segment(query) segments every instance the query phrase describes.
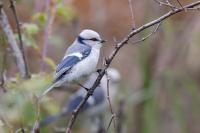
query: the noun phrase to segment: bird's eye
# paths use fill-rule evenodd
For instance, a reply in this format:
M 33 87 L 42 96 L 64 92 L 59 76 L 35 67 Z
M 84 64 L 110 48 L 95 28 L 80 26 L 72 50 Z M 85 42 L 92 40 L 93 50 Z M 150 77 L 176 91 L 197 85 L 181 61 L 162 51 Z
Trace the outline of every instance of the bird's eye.
M 100 41 L 96 38 L 90 38 L 92 39 L 88 39 L 94 41 Z

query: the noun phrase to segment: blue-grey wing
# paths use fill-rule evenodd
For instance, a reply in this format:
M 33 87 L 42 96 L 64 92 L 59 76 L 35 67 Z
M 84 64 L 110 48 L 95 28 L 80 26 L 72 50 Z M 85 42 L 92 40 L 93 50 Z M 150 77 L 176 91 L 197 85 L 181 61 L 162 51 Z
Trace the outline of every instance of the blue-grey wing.
M 92 50 L 88 48 L 88 49 L 83 50 L 83 51 L 70 54 L 69 55 L 64 57 L 58 65 L 56 69 L 56 71 L 54 77 L 54 82 L 58 81 L 60 79 L 66 74 L 67 74 L 72 67 L 79 62 L 84 59 L 88 56 L 89 56 L 89 55 L 91 51 Z
M 56 73 L 57 73 L 63 69 L 69 68 L 77 63 L 82 59 L 76 56 L 68 56 L 64 58 L 58 65 L 56 69 Z

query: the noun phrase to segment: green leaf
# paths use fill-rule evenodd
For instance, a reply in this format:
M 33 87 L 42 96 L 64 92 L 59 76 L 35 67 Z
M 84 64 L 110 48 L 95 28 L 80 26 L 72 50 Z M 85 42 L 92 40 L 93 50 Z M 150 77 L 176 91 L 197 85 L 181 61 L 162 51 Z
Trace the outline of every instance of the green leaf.
M 70 20 L 74 17 L 72 16 L 74 16 L 71 8 L 67 6 L 65 6 L 62 4 L 58 4 L 56 8 L 57 8 L 56 12 L 57 11 L 58 16 L 61 16 L 65 18 L 63 19 Z
M 45 13 L 41 12 L 37 13 L 32 17 L 33 22 L 34 21 L 37 21 L 39 24 L 44 25 L 45 23 L 46 18 Z
M 39 32 L 39 29 L 37 25 L 32 23 L 24 23 L 22 26 L 23 30 L 29 35 L 31 35 L 35 34 Z

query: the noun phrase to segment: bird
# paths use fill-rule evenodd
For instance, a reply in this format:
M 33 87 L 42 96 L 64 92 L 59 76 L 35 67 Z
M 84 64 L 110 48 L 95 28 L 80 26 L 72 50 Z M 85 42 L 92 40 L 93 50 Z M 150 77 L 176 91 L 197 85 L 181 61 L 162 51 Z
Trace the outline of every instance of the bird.
M 52 83 L 49 86 L 40 96 L 41 98 L 45 95 L 55 87 L 59 87 L 65 84 L 71 83 L 72 82 L 76 82 L 84 77 L 86 77 L 95 72 L 96 67 L 99 59 L 100 51 L 102 44 L 106 42 L 105 40 L 101 39 L 100 35 L 95 31 L 90 29 L 83 29 L 73 43 L 69 46 L 63 58 L 57 66 L 55 71 L 54 74 Z
M 107 71 L 107 78 L 105 74 L 101 80 L 100 84 L 94 91 L 93 95 L 89 97 L 89 98 L 81 110 L 81 113 L 85 115 L 86 117 L 89 116 L 89 118 L 93 118 L 106 110 L 108 106 L 106 98 L 107 98 L 107 83 L 109 83 L 109 92 L 110 100 L 112 104 L 113 102 L 117 92 L 120 79 L 120 75 L 118 71 L 116 69 L 112 68 L 108 68 Z M 64 117 L 66 117 L 70 115 L 77 107 L 84 98 L 86 96 L 87 92 L 82 86 L 81 88 L 71 95 L 68 101 L 64 105 L 61 110 L 61 111 L 53 115 L 47 117 L 40 121 L 40 127 L 43 127 L 49 125 L 49 124 L 58 120 Z M 92 87 L 92 86 L 97 78 L 98 74 L 99 73 L 93 73 L 89 78 L 84 85 L 84 87 L 88 87 L 88 88 Z M 107 79 L 109 79 L 109 82 L 108 81 Z

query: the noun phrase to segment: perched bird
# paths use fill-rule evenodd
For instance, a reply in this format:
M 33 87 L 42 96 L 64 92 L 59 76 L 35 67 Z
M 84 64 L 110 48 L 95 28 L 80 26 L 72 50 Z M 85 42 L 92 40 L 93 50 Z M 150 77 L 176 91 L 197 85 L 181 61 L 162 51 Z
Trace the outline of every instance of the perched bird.
M 95 71 L 98 61 L 101 47 L 105 40 L 101 39 L 100 35 L 96 32 L 92 30 L 88 29 L 84 29 L 78 36 L 75 40 L 67 50 L 65 55 L 58 65 L 55 72 L 52 83 L 41 96 L 42 97 L 43 96 L 55 87 L 59 87 L 65 83 L 69 83 L 73 81 L 77 81 L 81 78 L 87 76 L 88 76 Z
M 120 75 L 118 71 L 116 69 L 110 68 L 107 71 L 107 76 L 109 77 L 106 77 L 106 75 L 104 75 L 100 83 L 100 84 L 95 90 L 92 96 L 90 97 L 89 98 L 86 103 L 83 107 L 81 111 L 81 113 L 89 117 L 86 118 L 94 118 L 94 116 L 96 116 L 100 113 L 104 112 L 108 106 L 106 98 L 107 96 L 107 78 L 110 80 L 109 81 L 109 92 L 111 103 L 113 102 L 117 91 L 118 85 L 120 79 Z M 87 92 L 83 87 L 78 90 L 70 97 L 68 102 L 64 105 L 60 112 L 51 116 L 49 116 L 44 119 L 40 122 L 40 127 L 46 126 L 47 125 L 61 118 L 66 117 L 72 113 L 77 107 L 87 94 Z M 84 85 L 84 87 L 91 88 L 96 79 L 98 75 L 97 73 L 93 73 L 89 78 L 88 80 Z

